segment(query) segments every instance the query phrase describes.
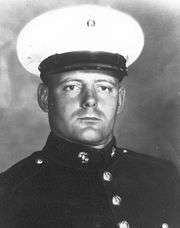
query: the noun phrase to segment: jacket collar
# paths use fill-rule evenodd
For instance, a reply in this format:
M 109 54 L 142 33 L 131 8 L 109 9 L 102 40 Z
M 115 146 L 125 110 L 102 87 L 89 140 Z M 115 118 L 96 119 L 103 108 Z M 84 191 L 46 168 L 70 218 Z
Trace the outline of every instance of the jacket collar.
M 71 142 L 63 138 L 61 138 L 52 133 L 50 133 L 45 146 L 43 149 L 44 155 L 50 159 L 57 163 L 62 163 L 66 166 L 69 166 L 73 168 L 88 169 L 99 169 L 107 167 L 114 161 L 116 152 L 116 141 L 114 136 L 107 146 L 106 147 L 102 149 L 94 149 L 84 145 Z

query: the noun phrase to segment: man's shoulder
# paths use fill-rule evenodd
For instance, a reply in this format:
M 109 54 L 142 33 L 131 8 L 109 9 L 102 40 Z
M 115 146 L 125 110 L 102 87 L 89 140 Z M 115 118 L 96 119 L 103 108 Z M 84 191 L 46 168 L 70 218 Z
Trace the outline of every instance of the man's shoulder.
M 28 179 L 40 172 L 44 166 L 45 162 L 46 163 L 44 159 L 42 158 L 41 151 L 38 151 L 31 154 L 31 155 L 23 159 L 4 171 L 0 174 L 0 197 L 2 197 L 4 193 L 8 193 L 10 190 L 10 192 L 23 182 L 23 181 Z
M 141 164 L 143 164 L 147 166 L 161 167 L 163 168 L 168 166 L 172 167 L 173 165 L 173 163 L 171 161 L 150 155 L 148 154 L 136 152 L 132 150 L 125 148 L 117 147 L 117 149 L 123 156 L 125 158 L 131 162 Z
M 161 177 L 167 178 L 170 176 L 172 179 L 172 176 L 179 176 L 179 174 L 177 168 L 172 161 L 171 161 L 150 155 L 136 152 L 135 151 L 124 148 L 117 148 L 117 149 L 122 156 L 120 156 L 120 160 L 123 160 L 125 166 L 129 168 L 129 172 L 131 170 L 143 176 L 147 175 L 147 176 L 156 178 Z

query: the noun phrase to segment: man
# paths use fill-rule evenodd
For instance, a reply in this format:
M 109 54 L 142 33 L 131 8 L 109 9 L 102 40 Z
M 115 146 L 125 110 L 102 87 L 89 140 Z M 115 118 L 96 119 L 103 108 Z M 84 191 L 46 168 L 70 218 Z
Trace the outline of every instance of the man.
M 104 24 L 118 20 L 129 23 L 128 30 L 120 34 L 120 39 L 125 40 L 132 32 L 135 38 L 139 37 L 136 48 L 142 40 L 142 33 L 137 23 L 130 17 L 117 11 L 97 6 L 82 6 L 62 9 L 45 14 L 35 19 L 27 25 L 20 35 L 17 48 L 20 61 L 26 69 L 33 73 L 37 71 L 37 67 L 39 63 L 40 76 L 43 82 L 38 86 L 38 101 L 42 110 L 48 113 L 51 132 L 44 148 L 40 151 L 33 154 L 1 174 L 0 181 L 0 227 L 5 228 L 29 227 L 36 228 L 82 227 L 93 228 L 97 227 L 108 228 L 115 227 L 126 228 L 130 227 L 137 228 L 147 228 L 168 227 L 175 228 L 179 227 L 176 187 L 178 180 L 177 172 L 172 163 L 133 152 L 124 148 L 117 148 L 113 131 L 116 118 L 121 111 L 124 101 L 125 91 L 120 81 L 127 75 L 127 63 L 124 55 L 119 54 L 128 49 L 131 63 L 137 58 L 141 51 L 142 47 L 132 51 L 132 42 L 127 45 L 122 42 L 122 47 L 118 47 L 121 51 L 116 53 L 106 50 L 107 42 L 96 50 L 86 50 L 83 45 L 76 50 L 64 51 L 63 36 L 69 38 L 66 33 L 58 37 L 57 26 L 62 18 L 71 15 L 73 11 L 78 15 L 89 18 L 81 36 L 78 45 L 83 43 L 84 36 L 91 38 L 85 41 L 87 46 L 97 32 L 95 26 L 103 20 Z M 34 31 L 39 32 L 37 41 L 30 33 Z M 58 40 L 58 48 L 52 41 Z M 102 16 L 105 12 L 108 21 Z M 51 30 L 50 38 L 46 34 Z M 43 43 L 36 46 L 38 40 Z M 59 51 L 59 42 L 63 51 Z M 74 17 L 74 24 L 79 25 Z M 53 22 L 55 31 L 52 32 Z M 46 27 L 42 28 L 42 21 Z M 41 58 L 37 57 L 40 52 Z M 47 18 L 49 24 L 45 23 Z

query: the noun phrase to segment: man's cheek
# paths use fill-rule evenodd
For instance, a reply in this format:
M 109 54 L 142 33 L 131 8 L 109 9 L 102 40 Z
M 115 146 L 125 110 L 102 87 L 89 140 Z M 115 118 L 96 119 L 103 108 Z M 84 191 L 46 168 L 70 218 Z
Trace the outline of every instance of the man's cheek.
M 113 117 L 115 115 L 116 111 L 116 105 L 112 103 L 110 104 L 105 105 L 107 106 L 102 107 L 102 109 L 103 113 L 107 116 L 105 117 Z

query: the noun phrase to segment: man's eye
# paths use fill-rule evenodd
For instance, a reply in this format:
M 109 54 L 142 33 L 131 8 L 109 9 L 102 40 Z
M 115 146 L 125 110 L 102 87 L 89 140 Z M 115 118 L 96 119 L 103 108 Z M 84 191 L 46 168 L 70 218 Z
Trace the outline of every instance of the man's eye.
M 63 90 L 66 91 L 73 91 L 79 89 L 77 85 L 67 85 L 65 86 L 64 86 Z
M 108 93 L 112 92 L 112 88 L 111 87 L 103 86 L 99 86 L 100 91 L 106 92 L 110 92 Z

